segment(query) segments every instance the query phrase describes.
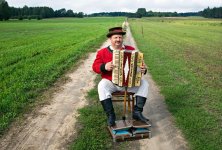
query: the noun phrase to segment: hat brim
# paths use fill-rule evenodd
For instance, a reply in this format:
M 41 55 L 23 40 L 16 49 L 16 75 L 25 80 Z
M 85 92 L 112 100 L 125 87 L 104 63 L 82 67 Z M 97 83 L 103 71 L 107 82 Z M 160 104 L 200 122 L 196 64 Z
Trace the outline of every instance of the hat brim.
M 125 32 L 109 32 L 107 35 L 108 38 L 112 36 L 113 35 L 125 35 L 127 33 Z

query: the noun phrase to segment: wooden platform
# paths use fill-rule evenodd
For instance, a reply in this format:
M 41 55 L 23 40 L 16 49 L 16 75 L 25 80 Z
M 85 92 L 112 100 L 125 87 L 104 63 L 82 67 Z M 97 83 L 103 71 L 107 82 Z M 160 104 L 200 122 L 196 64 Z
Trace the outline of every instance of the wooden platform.
M 133 140 L 147 138 L 151 138 L 151 124 L 149 124 L 134 120 L 128 120 L 122 121 L 124 120 L 118 120 L 120 121 L 116 121 L 116 125 L 112 127 L 109 127 L 108 125 L 108 129 L 112 137 L 114 142 L 121 141 L 129 140 Z

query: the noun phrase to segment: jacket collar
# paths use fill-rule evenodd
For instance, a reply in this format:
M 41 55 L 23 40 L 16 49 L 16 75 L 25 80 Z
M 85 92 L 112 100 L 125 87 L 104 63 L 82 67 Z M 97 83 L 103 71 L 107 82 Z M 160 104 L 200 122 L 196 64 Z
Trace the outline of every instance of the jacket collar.
M 108 48 L 111 53 L 113 50 L 116 50 L 110 45 L 109 44 Z M 126 49 L 125 48 L 125 45 L 122 45 L 121 51 L 122 50 Z

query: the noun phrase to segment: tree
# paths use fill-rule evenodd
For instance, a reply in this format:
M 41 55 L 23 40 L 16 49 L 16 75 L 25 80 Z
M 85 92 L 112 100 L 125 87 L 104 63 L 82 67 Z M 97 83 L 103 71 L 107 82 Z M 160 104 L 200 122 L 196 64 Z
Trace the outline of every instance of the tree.
M 21 13 L 27 16 L 31 15 L 29 14 L 29 10 L 28 6 L 25 5 L 22 9 L 23 13 Z
M 0 21 L 4 20 L 3 19 L 3 9 L 2 5 L 3 5 L 1 1 L 0 2 Z
M 21 19 L 19 20 L 25 19 L 40 19 L 56 17 L 76 17 L 83 18 L 84 16 L 83 12 L 75 13 L 70 9 L 66 11 L 66 9 L 64 8 L 54 11 L 52 8 L 48 7 L 30 7 L 26 6 L 26 5 L 21 8 L 9 7 L 6 1 L 4 0 L 0 0 L 0 20 L 6 20 L 10 18 L 10 14 L 12 19 Z
M 203 17 L 210 18 L 222 18 L 222 7 L 216 8 L 215 7 L 211 9 L 209 7 L 205 9 L 201 12 L 200 13 Z
M 10 17 L 10 9 L 7 2 L 4 0 L 0 0 L 0 20 L 8 20 Z
M 58 17 L 65 17 L 66 15 L 66 9 L 64 8 L 60 9 L 55 11 L 55 16 Z
M 68 18 L 69 17 L 74 17 L 74 13 L 73 10 L 67 10 L 66 14 Z
M 146 9 L 144 8 L 138 8 L 136 13 L 139 18 L 147 16 L 146 15 Z
M 77 15 L 78 18 L 83 18 L 84 14 L 83 12 L 79 12 Z

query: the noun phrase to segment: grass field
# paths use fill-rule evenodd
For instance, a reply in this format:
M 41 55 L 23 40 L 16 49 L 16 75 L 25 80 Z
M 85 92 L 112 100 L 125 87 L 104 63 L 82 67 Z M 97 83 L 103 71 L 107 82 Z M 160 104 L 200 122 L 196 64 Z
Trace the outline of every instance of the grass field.
M 149 71 L 161 89 L 161 93 L 164 95 L 169 109 L 175 118 L 177 125 L 182 131 L 189 143 L 191 149 L 218 150 L 222 147 L 222 78 L 222 41 L 222 20 L 218 20 L 197 18 L 144 18 L 142 19 L 131 19 L 129 20 L 132 31 L 140 50 L 144 52 Z M 98 18 L 66 19 L 63 18 L 59 19 L 38 20 L 9 21 L 0 23 L 0 132 L 1 135 L 12 120 L 24 111 L 26 107 L 32 103 L 63 74 L 72 67 L 87 53 L 96 49 L 103 41 L 108 28 L 122 23 L 125 18 Z M 80 134 L 70 149 L 107 149 L 124 148 L 125 144 L 120 144 L 115 147 L 111 144 L 111 139 L 106 129 L 106 117 L 98 100 L 97 90 L 93 89 L 89 94 L 88 100 L 92 103 L 80 110 L 79 122 L 84 130 L 80 130 Z M 102 114 L 104 115 L 99 119 L 95 119 Z
M 36 21 L 38 20 L 9 21 L 0 23 L 0 100 L 0 134 L 2 134 L 12 120 L 22 112 L 24 112 L 25 108 L 31 103 L 57 80 L 60 76 L 77 63 L 77 61 L 89 52 L 95 50 L 103 41 L 108 28 L 117 25 L 121 25 L 124 19 L 125 18 L 94 18 L 72 19 L 67 19 L 61 18 Z
M 154 79 L 161 88 L 161 92 L 165 97 L 168 108 L 175 118 L 177 125 L 182 131 L 189 143 L 191 149 L 198 150 L 219 150 L 222 146 L 222 20 L 218 20 L 198 18 L 144 18 L 142 19 L 130 19 L 129 21 L 133 35 L 137 43 L 138 47 L 145 55 L 145 61 L 149 68 L 149 71 L 152 75 Z

